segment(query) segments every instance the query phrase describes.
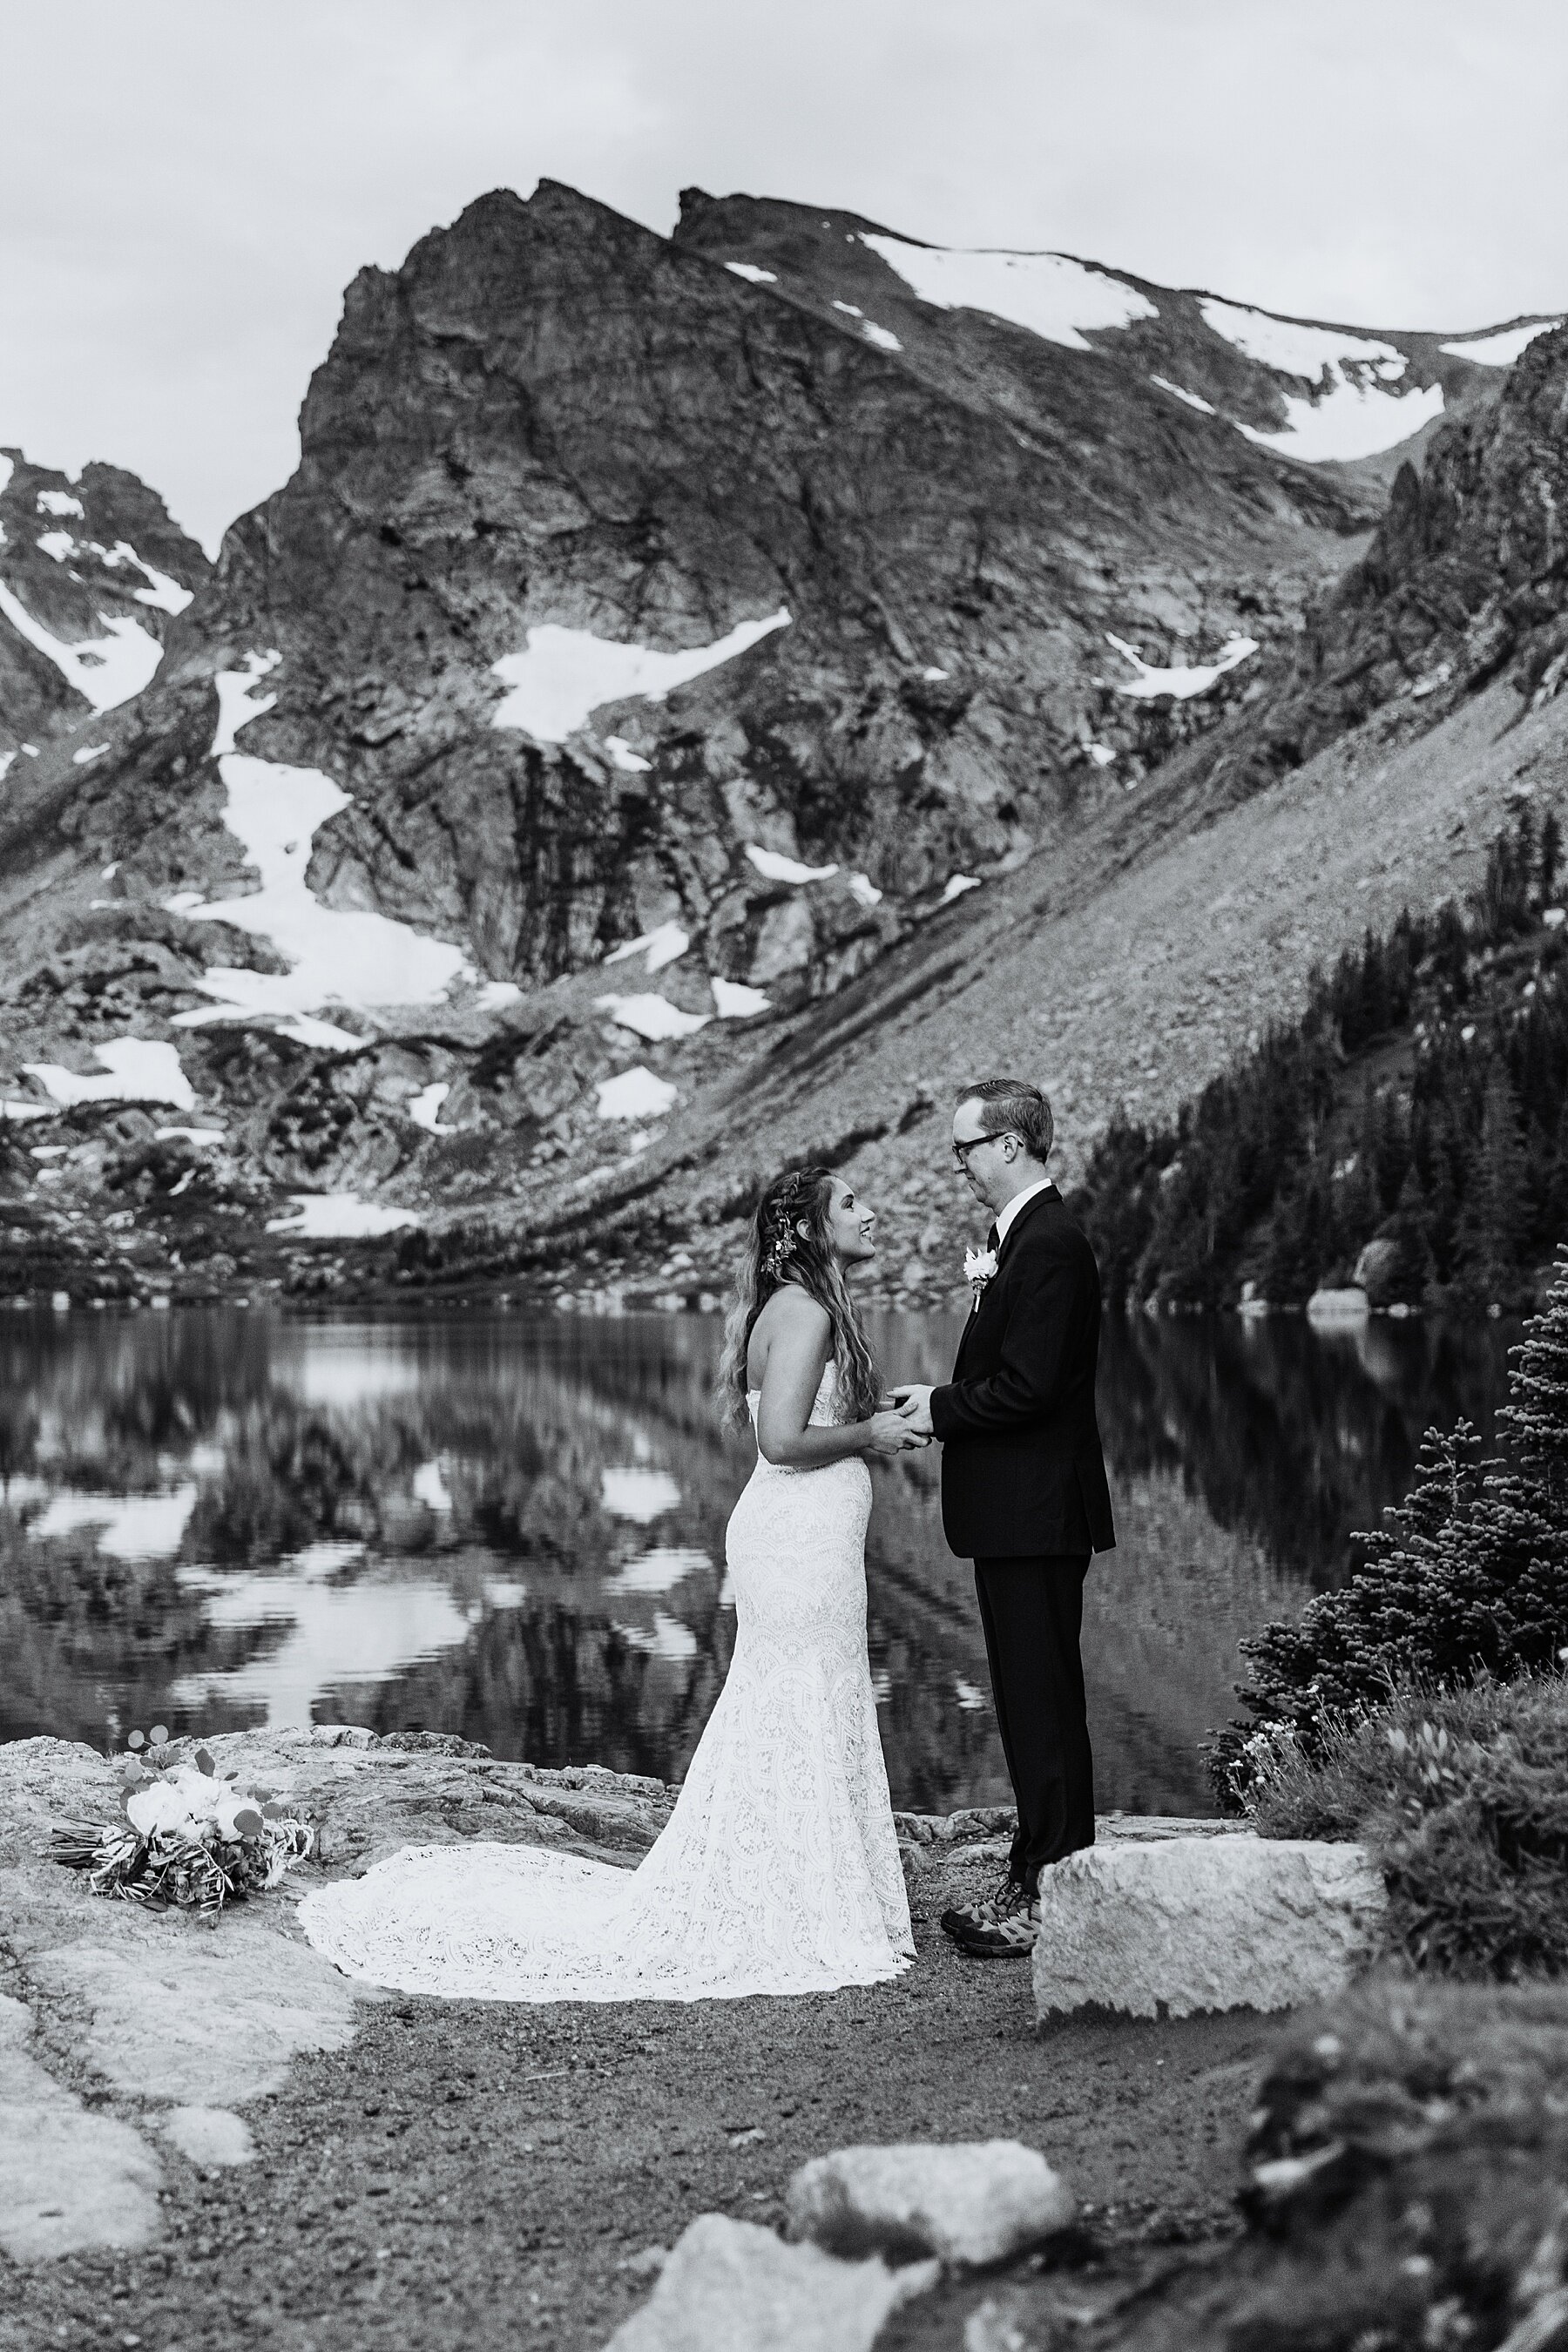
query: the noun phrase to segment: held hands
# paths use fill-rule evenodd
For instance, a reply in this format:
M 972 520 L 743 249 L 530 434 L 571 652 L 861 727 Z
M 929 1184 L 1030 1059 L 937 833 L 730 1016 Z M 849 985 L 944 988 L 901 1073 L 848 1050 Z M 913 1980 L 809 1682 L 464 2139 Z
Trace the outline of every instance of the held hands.
M 929 1441 L 934 1433 L 930 1406 L 932 1389 L 931 1385 L 906 1383 L 894 1387 L 891 1393 L 897 1405 L 900 1419 L 921 1439 Z
M 881 1409 L 863 1424 L 865 1434 L 864 1453 L 884 1458 L 891 1458 L 907 1452 L 922 1449 L 929 1442 L 929 1437 L 915 1431 L 900 1411 Z

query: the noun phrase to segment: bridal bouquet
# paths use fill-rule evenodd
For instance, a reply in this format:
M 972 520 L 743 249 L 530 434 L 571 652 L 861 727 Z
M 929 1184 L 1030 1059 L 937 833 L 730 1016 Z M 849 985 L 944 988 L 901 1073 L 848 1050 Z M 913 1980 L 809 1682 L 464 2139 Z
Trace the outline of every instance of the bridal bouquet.
M 149 1761 L 128 1756 L 121 1769 L 121 1820 L 108 1824 L 75 1823 L 53 1832 L 47 1850 L 50 1858 L 87 1873 L 91 1892 L 163 1908 L 174 1905 L 195 1908 L 203 1918 L 215 1923 L 226 1902 L 278 1885 L 289 1864 L 310 1853 L 313 1832 L 263 1789 L 242 1790 L 235 1773 L 220 1776 L 210 1752 L 199 1748 L 191 1759 L 172 1760 L 167 1731 L 155 1726 L 151 1745 L 133 1733 L 132 1745 L 147 1748 Z

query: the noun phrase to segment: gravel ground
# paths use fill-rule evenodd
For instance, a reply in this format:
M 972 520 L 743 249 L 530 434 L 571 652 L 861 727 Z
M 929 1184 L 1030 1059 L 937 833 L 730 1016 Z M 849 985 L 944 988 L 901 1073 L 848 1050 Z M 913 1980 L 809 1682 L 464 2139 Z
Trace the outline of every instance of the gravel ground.
M 147 2352 L 225 2352 L 237 2341 L 296 2352 L 500 2352 L 534 2342 L 584 2352 L 603 2343 L 650 2287 L 659 2249 L 705 2210 L 777 2223 L 787 2178 L 806 2157 L 858 2140 L 1015 2137 L 1042 2148 L 1084 2200 L 1085 2236 L 1067 2271 L 946 2283 L 890 2322 L 878 2352 L 961 2344 L 966 2315 L 989 2297 L 1007 2319 L 1043 2322 L 1053 2296 L 1098 2305 L 1232 2231 L 1237 2151 L 1257 2074 L 1276 2029 L 1249 2015 L 1155 2024 L 1080 2023 L 1037 2035 L 1026 1967 L 964 1961 L 936 1928 L 939 1908 L 981 1865 L 958 1862 L 917 1890 L 918 1965 L 898 1984 L 793 2000 L 539 2009 L 383 1997 L 366 2005 L 356 2042 L 343 2052 L 296 2061 L 282 2093 L 248 2107 L 259 2161 L 205 2178 L 171 2153 L 163 2246 L 142 2255 L 92 2254 L 9 2273 L 0 2303 L 0 2347 L 147 2347 Z

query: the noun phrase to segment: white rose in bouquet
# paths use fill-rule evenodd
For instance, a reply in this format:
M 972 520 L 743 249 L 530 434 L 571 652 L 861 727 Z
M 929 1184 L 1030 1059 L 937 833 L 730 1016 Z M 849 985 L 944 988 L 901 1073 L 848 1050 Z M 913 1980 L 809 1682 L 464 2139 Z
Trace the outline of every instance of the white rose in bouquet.
M 184 1794 L 170 1781 L 159 1780 L 134 1792 L 127 1801 L 125 1811 L 131 1825 L 144 1839 L 159 1833 L 193 1840 L 199 1833 Z

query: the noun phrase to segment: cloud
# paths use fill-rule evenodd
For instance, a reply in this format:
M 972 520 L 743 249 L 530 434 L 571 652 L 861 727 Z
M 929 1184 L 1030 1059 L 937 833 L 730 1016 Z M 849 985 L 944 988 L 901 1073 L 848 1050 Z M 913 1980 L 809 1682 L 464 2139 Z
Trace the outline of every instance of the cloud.
M 6 37 L 11 108 L 0 163 L 0 439 L 69 468 L 100 456 L 141 471 L 207 541 L 292 470 L 298 404 L 336 326 L 343 286 L 366 261 L 395 268 L 413 241 L 489 187 L 556 176 L 663 230 L 686 184 L 842 205 L 932 242 L 1062 247 L 1166 281 L 1358 325 L 1466 330 L 1563 304 L 1568 290 L 1568 220 L 1561 137 L 1568 36 L 1554 0 L 1520 0 L 1485 18 L 1465 0 L 1316 0 L 1310 11 L 1219 0 L 797 0 L 786 14 L 708 0 L 579 0 L 555 10 L 503 0 L 231 0 L 220 10 L 189 0 L 74 0 L 70 9 L 18 11 Z

